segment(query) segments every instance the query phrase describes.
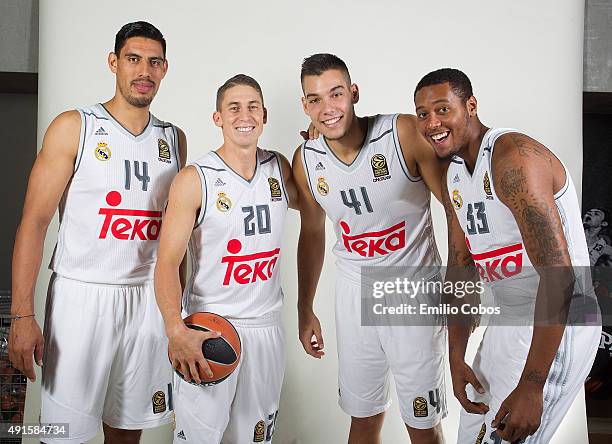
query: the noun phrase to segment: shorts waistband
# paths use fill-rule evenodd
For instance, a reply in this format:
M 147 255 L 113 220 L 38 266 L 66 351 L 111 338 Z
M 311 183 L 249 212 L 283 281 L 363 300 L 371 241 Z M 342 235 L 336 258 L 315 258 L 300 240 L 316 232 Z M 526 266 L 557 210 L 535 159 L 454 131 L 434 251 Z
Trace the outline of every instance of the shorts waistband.
M 275 311 L 256 318 L 227 318 L 232 324 L 238 327 L 246 328 L 259 327 L 264 327 L 278 325 L 282 324 L 282 315 L 280 311 Z
M 102 283 L 92 282 L 83 281 L 63 276 L 58 274 L 54 272 L 51 279 L 52 282 L 65 281 L 75 284 L 80 285 L 96 287 L 122 288 L 141 287 L 151 285 L 153 287 L 154 283 L 153 279 L 135 283 L 123 284 Z

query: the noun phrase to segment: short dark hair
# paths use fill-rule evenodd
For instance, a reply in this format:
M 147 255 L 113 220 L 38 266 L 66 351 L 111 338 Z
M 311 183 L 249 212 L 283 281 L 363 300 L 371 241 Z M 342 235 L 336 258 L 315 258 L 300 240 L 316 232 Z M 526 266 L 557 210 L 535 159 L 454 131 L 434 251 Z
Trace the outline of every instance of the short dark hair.
M 114 53 L 118 56 L 127 39 L 134 37 L 142 37 L 157 41 L 161 44 L 164 58 L 166 54 L 166 42 L 161 32 L 153 24 L 143 21 L 134 22 L 125 24 L 118 32 L 115 38 Z
M 460 98 L 465 103 L 473 94 L 471 82 L 467 75 L 458 69 L 450 68 L 442 68 L 429 73 L 422 78 L 417 85 L 414 92 L 414 97 L 416 97 L 417 92 L 424 87 L 440 84 L 448 83 L 454 94 Z
M 224 82 L 217 90 L 216 103 L 216 110 L 220 111 L 224 95 L 227 90 L 235 86 L 242 85 L 250 86 L 256 90 L 259 94 L 261 98 L 263 107 L 264 103 L 263 95 L 261 87 L 257 81 L 253 78 L 247 75 L 243 74 L 237 74 Z
M 335 55 L 327 53 L 319 53 L 310 56 L 304 59 L 301 68 L 300 80 L 302 84 L 306 76 L 319 76 L 329 70 L 335 69 L 344 73 L 347 77 L 349 85 L 351 82 L 350 75 L 347 67 L 344 61 Z

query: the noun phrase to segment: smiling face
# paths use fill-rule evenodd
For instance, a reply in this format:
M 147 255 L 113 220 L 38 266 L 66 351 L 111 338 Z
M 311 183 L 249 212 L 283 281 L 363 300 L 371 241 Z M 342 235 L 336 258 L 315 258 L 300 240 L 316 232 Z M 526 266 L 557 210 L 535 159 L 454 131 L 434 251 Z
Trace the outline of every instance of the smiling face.
M 418 130 L 431 144 L 438 157 L 443 159 L 448 158 L 467 149 L 470 139 L 470 130 L 469 126 L 470 118 L 476 116 L 476 100 L 472 95 L 466 102 L 454 93 L 448 82 L 423 87 L 416 93 L 415 101 Z
M 304 95 L 302 102 L 305 113 L 309 116 L 315 128 L 329 140 L 339 140 L 347 134 L 354 118 L 354 104 L 358 102 L 359 96 L 357 85 L 349 83 L 348 75 L 340 70 L 330 69 L 319 75 L 308 75 L 304 77 L 302 84 Z
M 229 142 L 234 145 L 242 147 L 247 147 L 256 146 L 258 139 L 262 133 L 264 124 L 266 123 L 267 115 L 266 109 L 263 107 L 261 94 L 254 87 L 239 84 L 228 89 L 224 92 L 220 105 L 220 109 L 213 114 L 213 119 L 216 126 L 222 128 L 225 143 Z
M 121 95 L 130 105 L 141 108 L 149 106 L 157 92 L 161 81 L 165 76 L 168 66 L 163 54 L 162 46 L 158 41 L 142 37 L 133 37 L 126 40 L 119 54 L 111 53 L 108 60 L 111 71 L 116 74 L 116 82 L 118 91 Z

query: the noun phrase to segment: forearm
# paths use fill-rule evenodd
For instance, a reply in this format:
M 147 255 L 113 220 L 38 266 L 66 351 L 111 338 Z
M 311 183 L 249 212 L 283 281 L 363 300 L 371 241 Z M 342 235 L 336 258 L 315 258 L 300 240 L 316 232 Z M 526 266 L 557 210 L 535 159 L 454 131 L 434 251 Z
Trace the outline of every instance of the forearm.
M 312 309 L 317 286 L 323 264 L 325 245 L 325 236 L 324 231 L 312 234 L 307 234 L 302 231 L 299 238 L 298 247 L 298 308 L 303 309 Z
M 166 333 L 169 337 L 173 331 L 184 326 L 181 314 L 181 297 L 182 293 L 181 288 L 180 272 L 179 271 L 180 267 L 158 260 L 155 271 L 155 290 L 157 303 L 165 325 Z
M 11 313 L 13 316 L 18 315 L 29 315 L 34 313 L 34 292 L 42 258 L 44 245 L 44 241 L 47 226 L 24 220 L 18 227 L 16 235 L 12 261 L 12 298 Z

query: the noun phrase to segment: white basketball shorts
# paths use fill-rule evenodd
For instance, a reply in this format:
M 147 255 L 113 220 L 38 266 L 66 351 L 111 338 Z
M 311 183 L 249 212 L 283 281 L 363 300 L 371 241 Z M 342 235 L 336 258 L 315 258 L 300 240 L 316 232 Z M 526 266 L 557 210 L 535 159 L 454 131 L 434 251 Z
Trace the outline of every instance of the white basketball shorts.
M 336 283 L 336 327 L 339 370 L 339 404 L 344 412 L 354 417 L 371 417 L 384 411 L 390 406 L 389 383 L 389 373 L 393 374 L 403 420 L 410 428 L 427 429 L 436 426 L 447 413 L 445 396 L 444 361 L 446 342 L 446 329 L 444 325 L 428 326 L 399 326 L 393 325 L 361 326 L 361 286 L 350 279 L 339 277 Z
M 174 444 L 200 443 L 213 444 L 230 444 L 267 443 L 271 442 L 278 410 L 284 371 L 284 335 L 279 312 L 274 312 L 257 319 L 229 319 L 238 332 L 241 340 L 241 360 L 235 371 L 226 379 L 218 384 L 210 386 L 199 386 L 188 383 L 175 375 L 174 401 L 175 417 Z
M 127 429 L 144 429 L 171 422 L 171 391 L 172 369 L 168 359 L 167 346 L 163 320 L 156 304 L 152 281 L 141 285 L 104 285 L 81 282 L 53 275 L 48 292 L 44 332 L 45 344 L 43 361 L 41 423 L 69 423 L 69 439 L 44 439 L 48 443 L 80 443 L 92 438 L 100 431 L 102 422 L 114 428 Z
M 486 391 L 483 395 L 478 394 L 469 384 L 467 388 L 468 397 L 473 400 L 486 403 L 491 408 L 486 415 L 471 414 L 462 409 L 457 442 L 461 444 L 488 443 L 495 444 L 508 443 L 499 438 L 491 424 L 502 403 L 516 387 L 522 373 L 531 342 L 533 328 L 528 326 L 488 326 L 471 367 Z M 601 326 L 568 326 L 565 330 L 561 343 L 550 370 L 543 391 L 544 400 L 541 424 L 536 433 L 525 440 L 524 444 L 544 444 L 549 443 L 583 385 L 592 365 L 599 343 L 601 331 Z

